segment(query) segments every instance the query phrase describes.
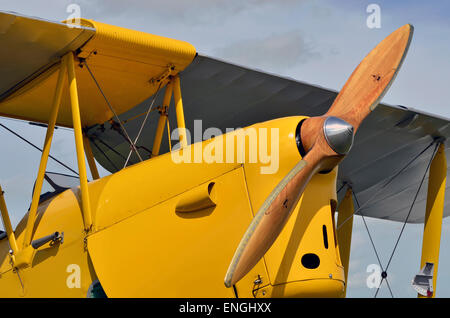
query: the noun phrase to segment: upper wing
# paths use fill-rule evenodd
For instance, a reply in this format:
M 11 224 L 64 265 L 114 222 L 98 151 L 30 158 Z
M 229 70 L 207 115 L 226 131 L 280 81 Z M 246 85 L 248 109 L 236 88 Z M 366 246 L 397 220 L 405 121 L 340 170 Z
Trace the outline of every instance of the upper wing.
M 59 57 L 70 51 L 73 51 L 79 48 L 95 34 L 95 30 L 88 27 L 78 27 L 68 28 L 66 24 L 51 22 L 42 19 L 26 17 L 15 13 L 0 12 L 0 42 L 1 46 L 0 55 L 0 100 L 6 97 L 21 86 L 30 81 L 44 70 L 58 62 Z
M 56 84 L 58 64 L 65 53 L 75 51 L 78 58 L 86 59 L 96 79 L 116 112 L 120 114 L 130 109 L 155 93 L 158 87 L 166 85 L 166 80 L 156 81 L 168 75 L 173 75 L 184 69 L 192 60 L 196 53 L 195 48 L 189 43 L 83 19 L 80 26 L 71 25 L 22 16 L 14 13 L 0 12 L 0 115 L 10 117 L 47 123 Z M 101 94 L 85 67 L 76 67 L 81 119 L 84 127 L 103 123 L 113 116 Z M 57 125 L 72 127 L 72 122 L 67 89 L 64 92 Z
M 226 128 L 243 127 L 259 122 L 281 117 L 299 115 L 317 116 L 326 113 L 338 92 L 302 82 L 265 73 L 200 55 L 180 74 L 187 129 L 193 131 L 193 121 L 201 118 L 203 127 L 218 127 L 224 132 Z M 363 123 L 357 133 L 352 150 L 345 160 L 340 164 L 337 187 L 340 188 L 344 182 L 351 183 L 361 206 L 386 182 L 415 156 L 428 146 L 435 137 L 450 137 L 449 120 L 430 115 L 410 108 L 380 104 Z M 431 146 L 427 151 L 358 213 L 373 217 L 399 221 L 404 221 L 416 191 L 433 151 Z M 116 132 L 109 129 L 99 130 L 94 127 L 89 133 L 97 138 L 96 145 L 93 149 L 97 160 L 105 167 L 112 171 L 116 170 L 106 158 L 105 154 L 120 168 L 124 160 L 120 155 L 127 157 L 129 147 L 123 138 Z M 408 222 L 423 222 L 425 209 L 427 183 L 422 188 Z M 151 149 L 157 117 L 153 116 L 147 125 L 139 143 Z M 123 120 L 132 119 L 138 114 L 145 112 L 148 106 L 148 101 L 120 116 Z M 130 120 L 125 124 L 131 135 L 135 135 L 142 121 Z M 176 120 L 174 112 L 170 112 L 170 122 L 175 124 Z M 162 146 L 162 151 L 168 151 L 168 145 L 165 139 Z M 99 142 L 99 140 L 115 149 L 116 153 Z M 446 195 L 446 207 L 450 201 L 450 196 Z M 155 105 L 162 103 L 160 95 Z M 450 214 L 450 210 L 446 209 L 445 216 Z M 97 148 L 101 148 L 103 153 L 99 152 Z

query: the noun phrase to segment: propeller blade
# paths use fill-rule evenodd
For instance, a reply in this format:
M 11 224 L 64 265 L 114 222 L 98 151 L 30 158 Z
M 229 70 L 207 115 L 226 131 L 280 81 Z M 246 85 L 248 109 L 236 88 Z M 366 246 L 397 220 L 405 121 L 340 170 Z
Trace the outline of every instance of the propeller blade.
M 308 164 L 307 160 L 301 160 L 296 165 L 280 182 L 265 201 L 253 219 L 242 239 L 229 266 L 225 279 L 225 286 L 230 287 L 242 278 L 250 270 L 251 270 L 271 246 L 282 229 L 297 201 L 292 192 L 288 192 L 288 188 L 296 188 L 296 192 L 302 194 L 304 186 L 312 175 L 311 164 Z
M 413 34 L 413 26 L 408 23 L 395 31 L 388 36 L 373 49 L 361 62 L 351 75 L 336 98 L 328 111 L 324 116 L 333 116 L 341 118 L 353 126 L 355 133 L 364 119 L 370 112 L 374 110 L 391 85 L 397 74 L 407 53 Z
M 303 158 L 280 182 L 265 201 L 255 216 L 243 237 L 233 257 L 225 277 L 225 286 L 231 287 L 249 272 L 265 254 L 278 237 L 301 196 L 310 179 L 316 172 L 332 170 L 345 156 L 350 150 L 353 140 L 353 136 L 364 119 L 377 105 L 388 89 L 399 69 L 407 52 L 413 33 L 413 27 L 408 24 L 393 32 L 372 50 L 357 67 L 344 86 L 327 113 L 323 116 L 308 118 L 301 124 L 301 142 L 306 154 Z
M 312 176 L 318 171 L 329 165 L 329 160 L 323 160 L 337 154 L 330 150 L 319 146 L 314 148 L 300 161 L 294 167 L 279 183 L 267 198 L 253 219 L 242 239 L 229 266 L 225 279 L 225 285 L 228 287 L 232 286 L 250 271 L 263 256 L 272 245 L 282 230 L 293 210 L 297 204 L 307 184 Z
M 360 63 L 353 72 L 337 96 L 326 114 L 322 116 L 310 118 L 304 121 L 301 127 L 301 140 L 303 148 L 306 152 L 310 150 L 315 140 L 312 136 L 317 133 L 317 129 L 321 124 L 325 117 L 337 117 L 350 124 L 353 128 L 355 134 L 360 125 L 370 112 L 374 110 L 391 85 L 400 68 L 407 53 L 413 34 L 413 25 L 407 24 L 393 32 L 377 45 Z

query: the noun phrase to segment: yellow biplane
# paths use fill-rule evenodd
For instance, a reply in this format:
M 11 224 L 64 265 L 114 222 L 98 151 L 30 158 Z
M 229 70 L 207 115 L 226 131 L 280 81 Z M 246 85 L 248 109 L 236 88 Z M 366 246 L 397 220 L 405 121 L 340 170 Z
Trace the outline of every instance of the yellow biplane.
M 450 134 L 449 121 L 401 106 L 379 104 L 405 58 L 413 33 L 411 24 L 400 27 L 374 48 L 354 71 L 340 93 L 228 63 L 199 54 L 189 43 L 83 19 L 77 25 L 69 21 L 58 23 L 0 11 L 0 115 L 46 125 L 47 129 L 30 208 L 16 228 L 12 227 L 5 201 L 8 193 L 0 192 L 0 206 L 4 229 L 0 236 L 0 297 L 345 297 L 354 214 L 404 222 L 425 223 L 421 271 L 412 284 L 421 296 L 434 297 L 435 293 L 441 229 L 446 183 L 445 138 Z M 73 176 L 46 172 L 54 129 L 58 126 L 73 128 L 79 172 Z M 112 173 L 100 179 L 97 163 Z M 46 180 L 55 190 L 41 194 Z M 87 181 L 87 165 L 94 180 Z

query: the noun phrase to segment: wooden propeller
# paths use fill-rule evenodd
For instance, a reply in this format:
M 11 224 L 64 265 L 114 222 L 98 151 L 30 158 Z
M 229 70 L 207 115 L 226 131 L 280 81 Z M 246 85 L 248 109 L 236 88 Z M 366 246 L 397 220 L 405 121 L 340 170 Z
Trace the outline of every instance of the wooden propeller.
M 396 30 L 375 47 L 362 61 L 354 71 L 334 101 L 327 113 L 322 116 L 309 118 L 302 122 L 300 136 L 302 147 L 306 154 L 275 188 L 257 212 L 236 250 L 225 277 L 225 286 L 231 287 L 252 269 L 272 245 L 282 230 L 312 176 L 319 171 L 330 171 L 343 159 L 350 149 L 354 135 L 362 122 L 372 110 L 374 110 L 394 79 L 406 55 L 413 33 L 413 26 L 408 24 Z

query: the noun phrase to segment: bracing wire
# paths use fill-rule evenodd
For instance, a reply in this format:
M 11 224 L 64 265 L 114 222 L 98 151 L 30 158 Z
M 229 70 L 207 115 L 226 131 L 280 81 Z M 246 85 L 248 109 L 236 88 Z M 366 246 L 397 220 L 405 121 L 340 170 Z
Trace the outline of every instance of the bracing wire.
M 9 132 L 25 142 L 41 152 L 43 152 L 43 150 L 37 146 L 35 145 L 25 138 L 9 128 L 1 123 L 0 124 L 1 128 L 2 127 Z M 74 170 L 56 158 L 51 155 L 49 155 L 49 159 L 50 158 L 56 162 L 70 171 L 77 175 L 79 175 L 77 171 Z
M 366 206 L 384 189 L 391 183 L 404 171 L 434 144 L 435 144 L 436 140 L 433 140 L 432 142 L 413 158 L 404 166 L 396 173 L 381 187 L 366 201 L 358 208 L 354 211 L 354 213 L 344 220 L 337 228 L 338 231 L 349 219 L 350 219 L 358 212 Z
M 403 223 L 403 225 L 391 255 L 387 264 L 386 269 L 387 271 L 387 269 L 391 263 L 393 257 L 399 242 L 401 238 L 412 211 L 424 181 L 435 155 L 438 148 L 439 144 L 437 143 L 429 162 L 417 190 L 410 208 L 406 217 Z
M 408 213 L 394 247 L 388 262 L 385 269 L 383 267 L 379 255 L 368 227 L 367 223 L 363 214 L 360 214 L 362 218 L 372 246 L 376 256 L 377 260 L 382 271 L 382 278 L 376 292 L 374 296 L 376 298 L 379 291 L 380 287 L 384 280 L 385 280 L 392 298 L 394 296 L 392 290 L 389 283 L 387 279 L 387 271 L 389 267 L 408 220 L 422 186 L 427 173 L 430 167 L 432 161 L 435 155 L 437 149 L 439 145 L 439 140 L 434 140 L 396 173 L 381 187 L 362 205 L 360 205 L 358 200 L 356 194 L 350 186 L 350 188 L 357 204 L 357 208 L 354 213 L 344 220 L 335 230 L 338 230 L 359 211 L 375 198 L 375 197 L 414 162 L 434 144 L 435 146 L 433 153 L 425 171 Z M 342 186 L 339 188 L 338 193 L 342 190 L 347 183 L 345 181 Z
M 387 264 L 384 270 L 383 271 L 384 274 L 381 279 L 380 286 L 384 279 L 388 284 L 387 279 L 387 271 L 390 265 L 399 243 L 402 236 L 407 223 L 421 189 L 434 157 L 439 146 L 439 142 L 437 142 L 434 149 L 431 157 L 428 163 L 421 180 L 412 202 L 410 208 L 406 217 L 403 223 L 402 227 L 391 254 Z M 379 291 L 379 287 L 374 296 L 376 298 Z
M 150 112 L 151 112 L 155 101 L 159 93 L 161 86 L 161 81 L 151 103 L 145 116 L 138 133 L 134 141 L 135 146 L 136 145 L 138 140 L 147 121 L 148 116 Z M 128 155 L 124 165 L 124 169 L 126 167 L 128 163 L 132 153 L 132 149 L 131 149 Z
M 387 272 L 386 271 L 383 267 L 380 257 L 375 245 L 374 241 L 370 232 L 366 221 L 364 215 L 361 215 L 365 228 L 370 240 L 373 249 L 377 259 L 379 265 L 383 273 Z M 394 296 L 386 276 L 385 280 L 392 298 L 394 298 Z M 358 207 L 360 206 L 357 198 L 355 192 L 354 193 L 352 189 L 353 196 Z M 383 280 L 380 281 L 380 286 L 378 286 L 377 291 L 375 295 L 376 298 L 376 296 Z
M 126 138 L 130 145 L 132 150 L 135 151 L 136 154 L 140 160 L 140 161 L 144 161 L 143 160 L 138 151 L 135 145 L 132 141 L 129 135 L 122 122 L 110 103 L 99 84 L 89 67 L 86 61 L 84 59 L 83 63 L 86 67 L 89 73 L 96 85 L 103 97 L 106 103 L 113 114 L 117 120 Z

